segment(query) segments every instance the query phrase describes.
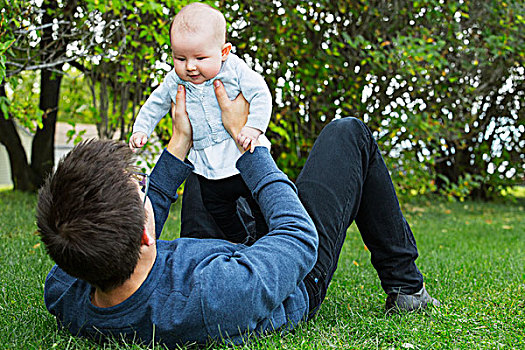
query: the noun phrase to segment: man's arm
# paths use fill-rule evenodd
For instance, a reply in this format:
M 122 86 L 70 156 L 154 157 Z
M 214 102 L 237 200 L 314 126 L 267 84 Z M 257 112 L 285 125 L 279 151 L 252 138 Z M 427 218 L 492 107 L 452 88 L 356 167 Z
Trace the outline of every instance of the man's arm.
M 235 336 L 246 331 L 254 331 L 260 321 L 270 318 L 276 309 L 284 307 L 283 302 L 294 293 L 298 291 L 297 287 L 314 265 L 317 257 L 318 237 L 314 224 L 298 198 L 295 187 L 287 177 L 277 168 L 266 147 L 256 147 L 254 153 L 247 152 L 238 160 L 237 167 L 260 207 L 268 224 L 269 233 L 252 245 L 228 255 L 218 255 L 211 260 L 201 274 L 201 289 L 203 314 L 210 336 Z M 296 313 L 302 313 L 301 317 L 296 316 L 294 320 L 278 319 L 274 327 L 280 327 L 298 321 L 306 315 L 308 305 L 303 299 L 301 308 L 301 301 L 296 301 Z M 294 296 L 300 300 L 305 296 L 299 294 Z M 282 316 L 282 311 L 276 311 Z
M 161 155 L 151 174 L 150 181 L 150 187 L 148 196 L 152 202 L 155 219 L 155 227 L 157 240 L 159 238 L 168 215 L 171 204 L 178 198 L 177 193 L 177 189 L 191 172 L 194 168 L 183 161 L 192 145 L 192 133 L 191 124 L 186 112 L 185 99 L 185 90 L 183 86 L 179 84 L 176 99 L 176 105 L 172 104 L 171 115 L 172 113 L 172 135 L 168 145 Z
M 269 227 L 269 233 L 251 246 L 237 251 L 231 255 L 220 255 L 211 260 L 202 275 L 202 307 L 209 334 L 213 337 L 219 334 L 233 336 L 241 332 L 255 329 L 260 321 L 271 316 L 275 309 L 281 306 L 284 300 L 297 290 L 298 285 L 312 268 L 317 258 L 318 237 L 314 224 L 299 199 L 294 185 L 276 166 L 267 148 L 258 146 L 253 153 L 245 152 L 237 162 L 237 166 L 244 180 L 261 208 Z M 216 86 L 216 92 L 222 111 L 223 123 L 233 137 L 242 127 L 243 114 L 235 114 L 239 109 L 236 102 L 223 99 L 223 89 L 219 82 Z M 239 307 L 248 303 L 249 313 L 246 307 Z

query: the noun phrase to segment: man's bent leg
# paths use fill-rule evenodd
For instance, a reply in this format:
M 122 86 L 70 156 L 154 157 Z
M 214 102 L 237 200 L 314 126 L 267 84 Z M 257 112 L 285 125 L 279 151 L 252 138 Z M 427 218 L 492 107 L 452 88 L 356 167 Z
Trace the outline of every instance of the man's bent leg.
M 216 180 L 211 180 L 198 176 L 204 206 L 211 215 L 226 237 L 227 240 L 236 243 L 241 243 L 245 242 L 248 236 L 248 231 L 238 215 L 237 208 L 237 200 L 242 194 L 249 190 L 244 191 L 245 183 L 239 174 L 227 178 Z
M 200 185 L 197 175 L 192 172 L 186 180 L 184 188 L 184 194 L 182 198 L 181 219 L 181 230 L 180 237 L 205 238 L 209 238 L 228 239 L 222 231 L 216 223 L 212 216 L 205 207 L 203 203 Z M 249 206 L 245 198 L 240 197 L 237 201 L 237 207 L 238 213 L 247 229 L 251 237 L 256 237 L 256 225 Z
M 225 239 L 225 236 L 215 222 L 211 215 L 204 206 L 201 193 L 200 185 L 196 174 L 191 173 L 186 180 L 184 187 L 184 193 L 182 198 L 181 221 L 181 230 L 180 237 L 203 238 L 216 238 Z
M 258 204 L 251 194 L 250 192 L 246 197 L 246 202 L 250 209 L 253 219 L 254 219 L 255 231 L 252 237 L 253 243 L 268 233 L 269 230 L 263 214 Z
M 423 284 L 423 279 L 414 262 L 418 255 L 414 239 L 400 209 L 389 174 L 369 129 L 360 121 L 354 118 L 344 118 L 330 123 L 321 132 L 296 183 L 301 200 L 314 222 L 319 233 L 319 244 L 318 259 L 314 268 L 305 280 L 311 299 L 311 315 L 315 313 L 326 295 L 326 291 L 336 268 L 339 256 L 349 225 L 356 220 L 364 241 L 371 251 L 373 264 L 377 271 L 384 289 L 389 294 L 394 292 L 413 293 L 421 289 Z

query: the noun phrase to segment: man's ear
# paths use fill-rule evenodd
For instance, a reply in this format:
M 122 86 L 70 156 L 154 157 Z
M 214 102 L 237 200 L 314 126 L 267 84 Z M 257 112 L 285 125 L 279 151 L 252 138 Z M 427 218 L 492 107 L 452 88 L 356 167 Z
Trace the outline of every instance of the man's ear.
M 148 235 L 146 228 L 144 228 L 144 229 L 141 240 L 141 245 L 152 246 L 155 242 L 154 238 Z
M 222 61 L 225 61 L 227 58 L 232 48 L 232 44 L 228 42 L 224 44 L 221 51 L 222 57 Z

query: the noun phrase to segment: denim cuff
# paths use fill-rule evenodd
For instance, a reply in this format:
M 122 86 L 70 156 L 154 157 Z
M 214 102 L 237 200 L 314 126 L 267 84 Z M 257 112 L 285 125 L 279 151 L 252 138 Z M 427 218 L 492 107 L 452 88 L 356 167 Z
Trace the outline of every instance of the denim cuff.
M 260 147 L 256 147 L 253 153 L 246 151 L 237 161 L 236 166 L 249 189 L 255 195 L 267 184 L 276 180 L 288 180 L 287 176 L 279 169 L 272 158 L 268 149 L 262 146 Z

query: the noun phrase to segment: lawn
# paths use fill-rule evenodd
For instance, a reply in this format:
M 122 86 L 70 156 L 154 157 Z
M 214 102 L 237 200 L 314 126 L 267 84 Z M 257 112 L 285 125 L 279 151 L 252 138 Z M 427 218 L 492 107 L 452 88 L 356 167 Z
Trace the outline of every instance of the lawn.
M 244 349 L 265 349 L 277 348 L 294 349 L 493 349 L 525 349 L 525 228 L 524 201 L 497 203 L 467 202 L 450 203 L 432 200 L 406 203 L 403 208 L 417 239 L 420 255 L 417 263 L 425 277 L 427 290 L 442 302 L 442 306 L 422 313 L 387 316 L 383 310 L 385 297 L 376 274 L 370 263 L 370 257 L 355 227 L 350 227 L 337 271 L 319 315 L 314 321 L 299 327 L 295 332 L 282 336 L 276 334 L 260 339 L 253 339 Z M 79 340 L 57 330 L 54 318 L 47 312 L 43 303 L 43 286 L 46 274 L 52 265 L 36 233 L 35 212 L 36 196 L 0 190 L 0 237 L 1 241 L 0 262 L 0 349 L 70 349 L 75 348 L 104 349 L 142 349 L 135 345 L 120 345 L 112 344 L 102 347 L 85 340 Z M 170 239 L 176 236 L 178 229 L 178 209 L 175 205 L 168 221 L 163 238 Z M 216 344 L 209 347 L 222 347 Z

